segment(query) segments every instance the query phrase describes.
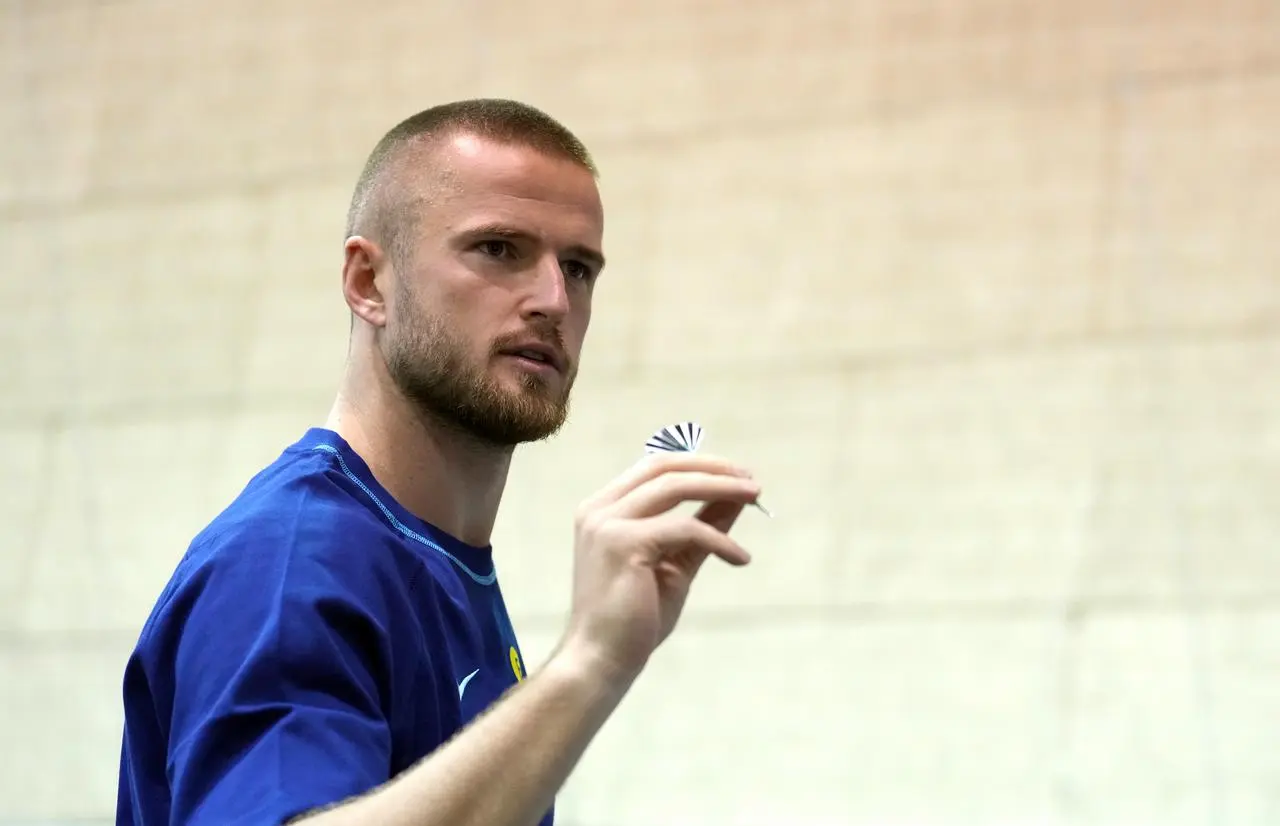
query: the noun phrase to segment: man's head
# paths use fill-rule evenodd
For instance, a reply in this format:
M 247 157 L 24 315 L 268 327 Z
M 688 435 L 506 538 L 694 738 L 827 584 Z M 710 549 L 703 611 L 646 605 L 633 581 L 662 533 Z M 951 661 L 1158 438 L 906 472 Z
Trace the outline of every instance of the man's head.
M 388 132 L 372 151 L 356 187 L 348 218 L 343 292 L 354 317 L 354 346 L 370 347 L 398 391 L 428 417 L 490 444 L 509 446 L 550 436 L 563 424 L 590 316 L 593 285 L 602 265 L 603 218 L 593 162 L 580 141 L 553 119 L 528 105 L 502 100 L 471 100 L 442 105 L 411 116 Z

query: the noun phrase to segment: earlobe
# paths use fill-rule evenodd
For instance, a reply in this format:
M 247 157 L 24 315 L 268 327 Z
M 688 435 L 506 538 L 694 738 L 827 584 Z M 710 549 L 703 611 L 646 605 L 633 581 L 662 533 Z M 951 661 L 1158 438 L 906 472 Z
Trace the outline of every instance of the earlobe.
M 374 242 L 360 236 L 351 236 L 344 245 L 344 263 L 342 281 L 344 298 L 355 317 L 374 327 L 384 326 L 386 319 L 386 309 L 382 289 L 384 278 L 380 277 L 389 264 L 380 247 Z

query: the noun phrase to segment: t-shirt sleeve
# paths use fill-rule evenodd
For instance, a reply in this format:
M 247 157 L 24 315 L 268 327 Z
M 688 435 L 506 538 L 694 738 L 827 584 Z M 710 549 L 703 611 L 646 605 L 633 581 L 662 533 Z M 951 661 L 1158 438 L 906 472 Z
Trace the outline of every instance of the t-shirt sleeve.
M 195 826 L 235 824 L 274 826 L 305 812 L 367 792 L 390 778 L 391 742 L 387 719 L 390 649 L 387 597 L 378 592 L 376 577 L 340 557 L 366 560 L 374 548 L 353 546 L 328 555 L 297 547 L 269 547 L 264 542 L 300 542 L 276 535 L 265 540 L 229 540 L 173 600 L 165 628 L 152 633 L 168 634 L 173 680 L 168 762 L 173 822 Z

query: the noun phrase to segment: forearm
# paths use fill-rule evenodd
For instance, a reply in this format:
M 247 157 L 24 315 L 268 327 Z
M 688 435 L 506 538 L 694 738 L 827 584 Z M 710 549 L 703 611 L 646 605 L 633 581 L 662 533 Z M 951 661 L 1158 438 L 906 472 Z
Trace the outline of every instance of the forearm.
M 304 820 L 306 826 L 343 826 L 378 822 L 387 826 L 533 826 L 543 816 L 596 733 L 621 700 L 627 686 L 606 677 L 582 658 L 557 655 L 541 670 L 509 692 L 478 719 L 412 769 L 372 793 Z

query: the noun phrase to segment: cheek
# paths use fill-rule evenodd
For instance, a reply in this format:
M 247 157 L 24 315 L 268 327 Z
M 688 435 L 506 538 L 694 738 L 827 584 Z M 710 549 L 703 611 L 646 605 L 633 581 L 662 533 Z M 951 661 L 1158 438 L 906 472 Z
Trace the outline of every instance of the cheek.
M 392 321 L 388 325 L 396 340 L 397 346 L 408 349 L 434 348 L 440 346 L 446 338 L 452 323 L 448 317 L 436 309 L 424 304 L 421 297 L 406 291 L 399 298 L 391 309 L 393 314 Z
M 580 349 L 588 331 L 592 314 L 591 297 L 589 292 L 579 303 L 575 305 L 564 327 L 566 342 L 571 344 L 575 349 Z
M 388 306 L 388 331 L 401 340 L 413 336 L 423 329 L 425 320 L 420 314 L 412 298 L 406 295 L 400 295 L 395 303 Z

